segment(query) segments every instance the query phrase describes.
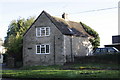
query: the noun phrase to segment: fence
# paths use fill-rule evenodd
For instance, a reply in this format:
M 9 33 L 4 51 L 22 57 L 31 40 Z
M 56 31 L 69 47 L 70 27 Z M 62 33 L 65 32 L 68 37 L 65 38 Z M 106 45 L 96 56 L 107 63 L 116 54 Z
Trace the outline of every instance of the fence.
M 120 53 L 116 54 L 108 54 L 100 55 L 90 56 L 76 57 L 74 58 L 74 62 L 77 63 L 105 63 L 109 64 L 110 63 L 119 64 L 120 62 Z

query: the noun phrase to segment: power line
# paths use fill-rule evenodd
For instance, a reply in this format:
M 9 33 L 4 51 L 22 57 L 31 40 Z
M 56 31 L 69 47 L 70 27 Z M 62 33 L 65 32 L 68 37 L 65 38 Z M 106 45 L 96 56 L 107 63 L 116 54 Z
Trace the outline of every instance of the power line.
M 120 8 L 120 7 L 111 7 L 107 8 L 104 8 L 92 10 L 84 11 L 73 13 L 68 13 L 72 15 L 75 14 L 86 13 L 90 12 L 94 12 L 101 11 L 113 9 Z M 55 15 L 58 16 L 62 16 L 60 15 Z
M 69 13 L 71 14 L 75 14 L 84 13 L 91 12 L 102 11 L 106 10 L 115 9 L 119 7 L 108 7 L 110 8 L 105 8 L 92 10 L 85 11 L 74 13 Z

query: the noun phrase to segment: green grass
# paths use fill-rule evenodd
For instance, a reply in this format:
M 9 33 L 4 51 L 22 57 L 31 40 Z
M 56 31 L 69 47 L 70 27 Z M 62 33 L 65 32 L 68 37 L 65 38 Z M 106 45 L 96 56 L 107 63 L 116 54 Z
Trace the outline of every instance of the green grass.
M 101 69 L 114 70 L 120 70 L 120 65 L 116 64 L 101 64 L 97 63 L 99 64 L 94 63 L 80 64 L 76 63 L 78 64 L 69 64 L 61 66 L 59 65 L 43 66 L 30 66 L 32 67 L 28 66 L 26 66 L 19 69 L 24 70 L 72 70 L 70 69 L 75 70 L 88 69 Z
M 50 66 L 30 66 L 32 67 L 28 66 L 22 67 L 19 69 L 24 70 L 40 70 L 38 69 L 43 70 L 59 70 L 61 66 L 59 65 L 52 65 Z
M 23 67 L 18 70 L 3 70 L 2 73 L 2 77 L 9 78 L 120 78 L 120 76 L 118 76 L 120 73 L 119 68 L 120 70 L 120 65 L 112 64 L 70 64 L 68 65 L 60 66 L 56 65 L 52 66 L 41 66 Z
M 3 77 L 12 78 L 120 78 L 118 75 L 119 73 L 120 75 L 120 72 L 117 70 L 3 70 Z

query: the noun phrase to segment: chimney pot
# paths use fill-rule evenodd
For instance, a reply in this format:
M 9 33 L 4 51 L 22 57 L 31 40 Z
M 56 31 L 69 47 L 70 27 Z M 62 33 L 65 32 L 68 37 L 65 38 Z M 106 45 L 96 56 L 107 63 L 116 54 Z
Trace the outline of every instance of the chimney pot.
M 62 17 L 63 19 L 68 20 L 68 14 L 64 13 L 63 12 Z

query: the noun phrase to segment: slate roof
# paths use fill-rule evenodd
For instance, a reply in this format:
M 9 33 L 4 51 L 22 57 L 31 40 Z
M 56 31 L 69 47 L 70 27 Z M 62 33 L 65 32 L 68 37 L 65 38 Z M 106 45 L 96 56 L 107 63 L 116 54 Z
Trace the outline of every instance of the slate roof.
M 39 18 L 40 15 L 44 13 L 51 21 L 61 32 L 62 34 L 67 35 L 73 36 L 84 37 L 90 37 L 90 35 L 86 32 L 81 24 L 81 23 L 76 22 L 72 21 L 66 21 L 65 19 L 52 16 L 45 11 L 42 11 L 42 12 L 35 21 Z M 34 23 L 33 22 L 33 24 L 34 24 Z M 29 29 L 28 28 L 28 30 L 29 30 Z

